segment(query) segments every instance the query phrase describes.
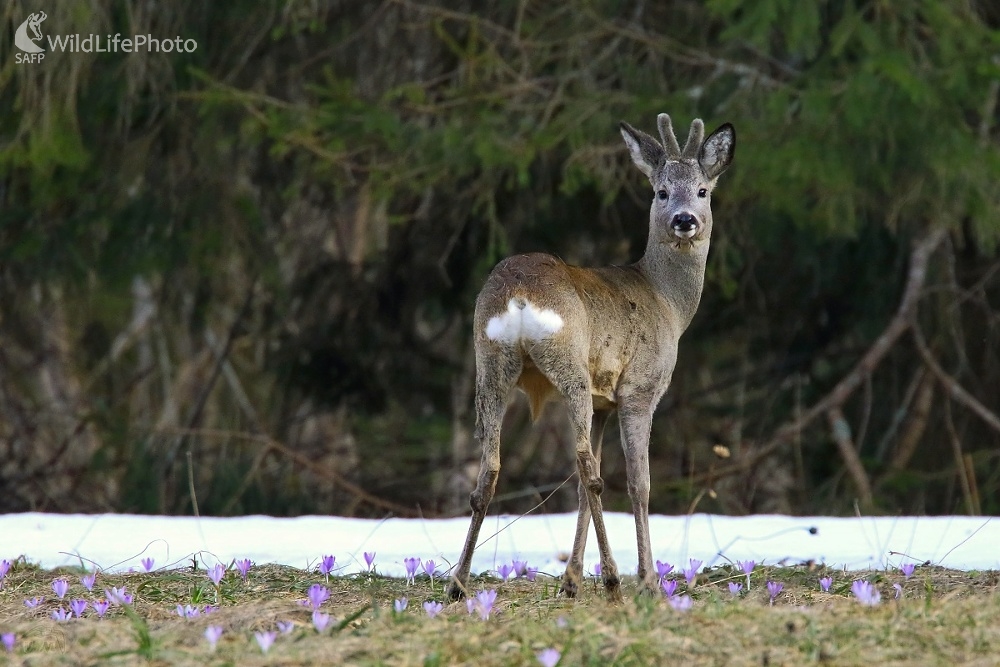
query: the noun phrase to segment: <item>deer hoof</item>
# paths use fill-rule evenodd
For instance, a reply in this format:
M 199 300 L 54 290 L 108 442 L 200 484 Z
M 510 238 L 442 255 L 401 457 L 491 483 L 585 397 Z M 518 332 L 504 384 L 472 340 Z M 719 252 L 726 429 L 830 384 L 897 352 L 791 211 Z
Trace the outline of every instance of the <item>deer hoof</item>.
M 638 592 L 640 596 L 647 597 L 655 597 L 659 591 L 659 586 L 655 579 L 651 580 L 647 578 L 647 579 L 640 581 Z
M 568 598 L 576 598 L 579 590 L 579 578 L 571 576 L 567 570 L 566 576 L 565 574 L 563 580 L 560 590 L 560 594 Z
M 456 601 L 465 597 L 466 594 L 464 586 L 454 581 L 449 584 L 447 591 L 448 600 Z
M 613 575 L 604 579 L 604 583 L 605 589 L 609 602 L 615 603 L 619 603 L 623 601 L 623 597 L 621 591 L 620 580 L 617 576 Z

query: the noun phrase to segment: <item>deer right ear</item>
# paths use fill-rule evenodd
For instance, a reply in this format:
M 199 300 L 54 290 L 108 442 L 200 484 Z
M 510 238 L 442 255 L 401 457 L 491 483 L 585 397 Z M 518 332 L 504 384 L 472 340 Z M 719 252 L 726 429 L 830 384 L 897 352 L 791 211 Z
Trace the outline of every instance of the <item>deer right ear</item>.
M 622 121 L 620 125 L 621 134 L 628 148 L 633 161 L 640 170 L 649 178 L 665 161 L 665 154 L 663 148 L 654 138 Z
M 701 148 L 698 155 L 699 164 L 708 179 L 713 180 L 723 173 L 732 162 L 735 151 L 735 128 L 729 123 L 725 123 L 707 138 Z

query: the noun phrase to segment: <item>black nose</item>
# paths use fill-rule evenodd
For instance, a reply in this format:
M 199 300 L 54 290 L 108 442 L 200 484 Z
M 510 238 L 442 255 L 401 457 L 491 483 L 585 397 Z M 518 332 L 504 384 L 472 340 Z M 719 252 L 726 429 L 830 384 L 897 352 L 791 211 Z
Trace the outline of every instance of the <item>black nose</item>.
M 671 224 L 672 228 L 679 231 L 686 232 L 694 229 L 697 225 L 697 221 L 695 217 L 689 213 L 677 213 L 674 217 Z

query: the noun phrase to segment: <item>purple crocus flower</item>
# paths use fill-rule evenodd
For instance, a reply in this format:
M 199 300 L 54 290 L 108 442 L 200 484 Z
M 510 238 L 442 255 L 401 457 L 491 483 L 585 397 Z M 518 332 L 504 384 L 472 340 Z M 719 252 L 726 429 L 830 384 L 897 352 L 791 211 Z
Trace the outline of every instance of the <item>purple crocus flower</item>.
M 514 569 L 515 576 L 518 578 L 524 576 L 527 566 L 527 561 L 514 559 L 512 562 L 512 565 Z
M 148 558 L 143 558 L 140 562 L 146 573 L 151 572 L 155 564 L 155 559 L 151 557 L 146 557 Z
M 14 633 L 3 633 L 0 637 L 0 641 L 3 645 L 5 649 L 8 653 L 12 653 L 14 650 L 16 638 Z
M 80 577 L 80 581 L 83 586 L 88 592 L 91 592 L 96 580 L 96 573 L 89 573 L 91 574 L 84 575 Z
M 915 569 L 915 563 L 905 563 L 900 566 L 901 573 L 902 572 L 907 580 L 912 576 Z
M 443 609 L 443 604 L 439 602 L 433 601 L 427 601 L 423 603 L 423 607 L 429 618 L 435 618 Z
M 525 578 L 530 582 L 534 582 L 536 578 L 539 568 L 535 567 L 527 567 L 525 571 Z
M 598 562 L 593 565 L 593 572 L 595 576 L 600 577 L 602 572 L 602 567 L 600 562 Z
M 476 608 L 479 613 L 482 620 L 488 620 L 497 596 L 495 589 L 479 591 L 476 595 Z
M 8 573 L 12 567 L 12 563 L 6 559 L 2 559 L 4 560 L 0 560 L 0 579 L 3 579 Z
M 697 577 L 698 570 L 702 564 L 702 560 L 689 559 L 689 566 L 684 571 L 684 575 L 688 585 L 690 587 Z
M 315 610 L 312 614 L 312 622 L 316 631 L 321 633 L 330 625 L 331 618 L 329 614 Z
M 278 629 L 281 634 L 284 635 L 290 634 L 294 629 L 294 623 L 290 621 L 278 621 L 277 624 Z
M 756 566 L 755 561 L 751 560 L 746 561 L 737 561 L 737 565 L 742 571 L 746 577 L 746 585 L 748 591 L 750 588 L 750 577 Z
M 467 598 L 466 601 L 467 611 L 469 615 L 473 614 L 476 609 L 478 604 L 476 598 Z
M 101 599 L 93 602 L 92 606 L 94 610 L 97 614 L 99 618 L 103 618 L 109 607 L 110 603 L 105 599 Z
M 190 619 L 199 617 L 201 613 L 198 607 L 188 604 L 183 606 L 178 604 L 176 607 L 176 612 L 181 618 Z
M 855 580 L 852 585 L 851 590 L 860 603 L 865 606 L 876 606 L 880 603 L 881 597 L 880 592 L 870 582 L 862 580 Z
M 397 614 L 405 611 L 408 605 L 408 598 L 404 597 L 394 600 L 394 609 Z
M 211 625 L 206 628 L 204 635 L 209 644 L 212 651 L 216 650 L 216 646 L 223 633 L 223 629 L 221 626 Z
M 668 601 L 671 607 L 677 611 L 685 612 L 690 610 L 693 604 L 693 602 L 690 596 L 685 594 L 685 595 L 670 597 Z
M 728 586 L 730 594 L 734 597 L 738 597 L 742 591 L 743 585 L 739 583 L 733 582 L 729 582 Z
M 203 607 L 202 612 L 203 615 L 207 615 L 216 611 L 220 608 L 214 605 L 208 604 Z
M 261 632 L 257 631 L 255 634 L 256 641 L 261 649 L 262 653 L 267 653 L 277 637 L 277 632 L 273 631 Z
M 775 599 L 780 593 L 783 589 L 783 584 L 779 582 L 771 581 L 767 581 L 766 586 L 769 594 L 770 600 L 770 604 L 774 605 L 773 604 Z
M 313 584 L 308 590 L 308 601 L 314 610 L 319 608 L 323 603 L 330 599 L 330 595 L 329 591 L 326 587 L 319 584 Z
M 364 552 L 363 556 L 366 563 L 369 571 L 373 571 L 374 567 L 374 563 L 376 555 L 376 552 Z
M 66 621 L 72 618 L 71 614 L 67 612 L 64 608 L 60 606 L 56 611 L 51 612 L 51 618 L 57 621 L 62 622 Z
M 432 581 L 435 573 L 436 567 L 436 562 L 432 560 L 424 561 L 423 566 L 424 573 L 430 577 Z
M 36 596 L 32 598 L 26 599 L 24 600 L 24 604 L 27 608 L 32 609 L 36 608 L 44 602 L 44 598 Z
M 901 599 L 903 592 L 903 586 L 898 583 L 893 583 L 893 587 L 895 591 L 894 599 Z
M 556 648 L 548 648 L 535 655 L 539 663 L 544 667 L 555 667 L 559 662 L 561 658 L 561 654 Z
M 120 589 L 115 587 L 109 589 L 105 589 L 105 596 L 113 605 L 121 605 L 130 604 L 133 597 L 126 592 L 126 587 L 122 586 Z
M 222 563 L 216 563 L 213 567 L 207 570 L 206 574 L 216 587 L 218 587 L 225 574 L 226 568 Z
M 70 608 L 74 616 L 78 618 L 81 617 L 88 605 L 87 601 L 83 599 L 75 599 L 70 602 Z
M 661 580 L 665 578 L 668 574 L 674 570 L 674 566 L 668 562 L 662 561 L 657 560 L 655 565 L 657 570 L 658 575 Z
M 822 592 L 828 592 L 832 584 L 832 578 L 828 576 L 820 579 L 819 581 Z
M 514 572 L 514 566 L 509 564 L 505 563 L 497 566 L 497 572 L 504 582 L 508 580 L 510 575 Z
M 330 574 L 334 569 L 336 562 L 335 556 L 331 555 L 325 555 L 321 557 L 321 561 L 318 567 L 319 572 L 325 576 L 328 580 Z
M 249 572 L 252 566 L 252 563 L 250 559 L 240 559 L 235 561 L 235 566 L 240 576 L 245 584 L 247 581 Z
M 669 598 L 673 596 L 676 590 L 678 584 L 676 580 L 672 579 L 662 579 L 661 582 L 661 586 L 667 598 Z
M 410 557 L 403 560 L 406 571 L 406 578 L 409 583 L 413 583 L 417 571 L 422 561 L 416 557 Z
M 63 599 L 68 591 L 69 585 L 67 580 L 63 578 L 58 578 L 52 581 L 51 587 L 59 599 Z

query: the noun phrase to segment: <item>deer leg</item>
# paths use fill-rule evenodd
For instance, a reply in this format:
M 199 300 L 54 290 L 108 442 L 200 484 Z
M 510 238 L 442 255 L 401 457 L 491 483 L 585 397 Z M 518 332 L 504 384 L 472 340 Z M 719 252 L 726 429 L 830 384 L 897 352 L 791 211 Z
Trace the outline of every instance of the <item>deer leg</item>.
M 620 418 L 621 437 L 626 461 L 627 484 L 636 526 L 638 557 L 638 573 L 640 592 L 647 594 L 654 594 L 659 586 L 653 567 L 650 540 L 648 515 L 650 482 L 648 449 L 652 415 L 652 406 L 621 406 Z
M 579 583 L 582 579 L 583 563 L 591 518 L 590 507 L 586 489 L 581 479 L 578 483 L 579 508 L 572 554 L 564 575 L 561 592 L 568 597 L 575 597 L 578 592 Z M 591 440 L 596 462 L 597 474 L 600 474 L 600 467 L 603 435 L 606 423 L 614 410 L 601 410 L 594 413 Z
M 621 601 L 620 581 L 617 568 L 609 544 L 603 514 L 601 495 L 603 488 L 603 481 L 600 477 L 596 458 L 592 452 L 589 432 L 593 414 L 593 406 L 588 384 L 583 382 L 584 391 L 568 394 L 567 399 L 572 423 L 576 432 L 576 447 L 578 472 L 582 485 L 585 489 L 598 544 L 602 571 L 601 574 L 608 599 L 613 602 Z
M 500 468 L 500 439 L 502 420 L 506 407 L 507 396 L 521 369 L 520 359 L 511 357 L 482 363 L 477 358 L 477 383 L 476 400 L 477 422 L 476 436 L 480 440 L 483 450 L 477 486 L 470 496 L 470 504 L 473 512 L 465 543 L 448 588 L 449 599 L 458 599 L 466 595 L 466 588 L 476 543 L 490 503 L 493 498 Z

